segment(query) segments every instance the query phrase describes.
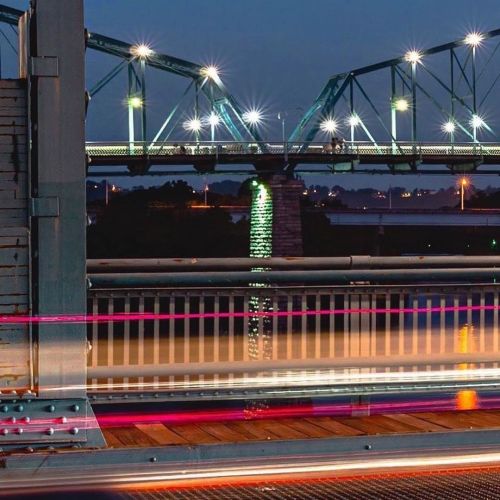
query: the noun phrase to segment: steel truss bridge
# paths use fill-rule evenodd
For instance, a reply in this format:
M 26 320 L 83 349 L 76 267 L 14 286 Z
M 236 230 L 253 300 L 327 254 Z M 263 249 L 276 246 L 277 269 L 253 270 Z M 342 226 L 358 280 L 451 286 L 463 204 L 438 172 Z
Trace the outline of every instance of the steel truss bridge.
M 316 165 L 327 164 L 332 172 L 374 172 L 357 165 L 385 165 L 376 173 L 435 173 L 435 169 L 423 170 L 419 165 L 443 165 L 439 173 L 499 173 L 489 166 L 499 164 L 500 143 L 487 112 L 488 104 L 498 98 L 500 29 L 480 33 L 472 33 L 459 40 L 423 50 L 411 50 L 402 56 L 334 75 L 330 78 L 288 136 L 278 143 L 266 140 L 262 135 L 260 121 L 266 118 L 256 109 L 245 109 L 222 82 L 218 69 L 157 52 L 152 47 L 125 42 L 92 32 L 87 32 L 87 48 L 108 55 L 119 62 L 106 74 L 88 88 L 89 112 L 98 107 L 99 92 L 121 75 L 127 75 L 128 93 L 123 96 L 128 109 L 128 139 L 122 143 L 88 143 L 87 150 L 91 175 L 103 175 L 92 167 L 127 165 L 131 174 L 164 175 L 173 171 L 149 170 L 151 165 L 194 165 L 197 172 L 218 172 L 217 166 L 227 164 L 251 164 L 259 171 L 293 171 L 299 164 Z M 151 69 L 188 79 L 188 85 L 176 104 L 169 109 L 160 128 L 151 134 L 148 119 L 149 104 L 145 86 L 153 74 Z M 23 11 L 0 5 L 0 22 L 16 26 Z M 345 150 L 333 155 L 324 150 L 333 135 L 348 135 Z M 435 127 L 441 128 L 438 141 L 427 139 L 436 137 Z M 182 148 L 185 154 L 176 153 Z

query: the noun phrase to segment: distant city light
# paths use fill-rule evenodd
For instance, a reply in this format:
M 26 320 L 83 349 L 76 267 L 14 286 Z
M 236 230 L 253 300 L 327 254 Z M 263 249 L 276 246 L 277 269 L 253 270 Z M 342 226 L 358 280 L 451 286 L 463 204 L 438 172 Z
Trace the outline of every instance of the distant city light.
M 219 116 L 215 113 L 212 113 L 208 116 L 207 121 L 210 126 L 217 126 L 220 124 L 220 120 Z
M 144 44 L 137 44 L 139 45 L 135 45 L 130 48 L 130 53 L 135 57 L 137 57 L 141 59 L 145 59 L 153 55 L 154 52 L 148 45 Z
M 132 97 L 131 96 L 128 100 L 129 105 L 133 108 L 137 108 L 135 109 L 142 107 L 142 105 L 143 103 L 141 98 L 136 96 Z
M 202 129 L 202 125 L 201 121 L 197 118 L 194 118 L 184 122 L 184 129 L 192 132 L 198 132 Z
M 201 75 L 209 78 L 213 80 L 217 78 L 218 78 L 219 71 L 217 67 L 212 65 L 211 65 L 201 69 Z
M 410 63 L 415 64 L 420 62 L 422 58 L 422 53 L 416 50 L 409 50 L 405 55 L 405 60 Z
M 320 124 L 320 128 L 323 132 L 332 133 L 336 131 L 338 127 L 337 123 L 334 119 L 330 118 L 325 120 Z
M 257 110 L 249 110 L 243 114 L 243 120 L 248 123 L 254 125 L 255 125 L 259 124 L 262 120 L 262 114 Z
M 468 34 L 467 35 L 464 40 L 465 44 L 469 45 L 473 47 L 479 46 L 484 39 L 484 36 L 480 33 L 476 32 L 472 32 Z
M 399 98 L 401 99 L 397 99 L 394 103 L 394 106 L 397 111 L 399 111 L 403 112 L 408 110 L 409 106 L 409 104 L 407 100 L 403 98 Z
M 442 126 L 442 130 L 447 133 L 452 133 L 455 131 L 456 127 L 454 123 L 455 122 L 449 121 Z
M 358 126 L 361 122 L 361 120 L 358 115 L 354 114 L 352 114 L 348 119 L 348 123 L 351 127 L 355 127 Z
M 477 129 L 482 128 L 485 124 L 485 123 L 482 118 L 478 115 L 473 115 L 471 119 L 470 124 L 474 129 Z

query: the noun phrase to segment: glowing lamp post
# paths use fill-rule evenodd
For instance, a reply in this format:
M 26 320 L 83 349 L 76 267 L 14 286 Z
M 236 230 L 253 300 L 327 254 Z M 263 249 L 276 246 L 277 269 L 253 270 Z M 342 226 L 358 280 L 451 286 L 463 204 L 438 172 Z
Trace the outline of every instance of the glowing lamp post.
M 461 211 L 465 210 L 464 209 L 464 200 L 465 190 L 466 188 L 469 184 L 468 180 L 466 177 L 462 177 L 459 181 L 460 186 L 461 204 Z
M 474 114 L 471 119 L 470 124 L 472 128 L 473 132 L 473 141 L 477 143 L 477 131 L 485 125 L 485 123 L 482 118 L 478 115 Z
M 405 55 L 405 60 L 411 64 L 411 73 L 412 95 L 412 142 L 416 142 L 417 128 L 417 119 L 416 96 L 416 66 L 420 63 L 422 58 L 422 54 L 417 50 L 409 50 Z
M 217 127 L 220 123 L 220 119 L 219 117 L 216 113 L 212 112 L 207 119 L 207 121 L 210 127 L 211 137 L 211 142 L 214 143 L 215 139 L 215 127 Z
M 357 114 L 353 113 L 348 119 L 348 124 L 350 127 L 350 135 L 351 135 L 350 139 L 351 143 L 354 143 L 355 137 L 355 128 L 359 126 L 361 124 L 361 120 Z

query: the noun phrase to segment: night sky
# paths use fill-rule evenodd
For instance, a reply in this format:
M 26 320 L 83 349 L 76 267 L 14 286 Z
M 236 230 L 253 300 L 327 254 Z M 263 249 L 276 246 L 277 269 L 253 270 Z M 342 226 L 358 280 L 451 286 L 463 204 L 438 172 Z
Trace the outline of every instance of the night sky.
M 148 42 L 155 50 L 203 64 L 215 64 L 220 67 L 223 80 L 243 105 L 264 107 L 268 117 L 267 136 L 274 139 L 280 131 L 276 113 L 287 110 L 287 128 L 291 129 L 302 113 L 296 108 L 307 108 L 331 75 L 400 55 L 410 48 L 424 48 L 461 38 L 469 31 L 486 31 L 500 27 L 500 8 L 496 0 L 181 0 L 86 0 L 86 23 L 89 30 L 132 42 Z M 96 96 L 88 122 L 88 138 L 104 140 L 122 140 L 126 138 L 126 115 L 122 100 L 125 93 L 125 77 Z M 181 78 L 158 74 L 151 78 L 150 91 L 151 129 L 158 128 L 168 111 L 169 102 L 174 102 L 188 83 Z M 424 179 L 396 179 L 391 176 L 363 178 L 343 175 L 334 179 L 341 184 L 385 186 L 389 184 L 429 186 L 438 184 L 445 186 L 452 182 L 452 178 Z M 118 62 L 105 55 L 89 54 L 88 77 L 89 87 Z M 4 4 L 19 8 L 27 7 L 28 1 L 2 0 Z M 331 184 L 331 177 L 322 177 L 321 183 Z

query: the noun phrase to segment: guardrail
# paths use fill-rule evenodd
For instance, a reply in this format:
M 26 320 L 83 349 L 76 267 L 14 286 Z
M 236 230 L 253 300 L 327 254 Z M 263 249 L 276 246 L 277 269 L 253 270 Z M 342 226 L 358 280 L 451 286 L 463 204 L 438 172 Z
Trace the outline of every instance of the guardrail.
M 388 142 L 378 143 L 355 141 L 357 142 L 344 142 L 342 146 L 333 148 L 329 141 L 312 143 L 294 142 L 281 143 L 267 142 L 238 142 L 216 141 L 159 142 L 155 143 L 134 141 L 136 142 L 87 142 L 86 149 L 89 157 L 118 156 L 175 156 L 184 157 L 188 155 L 195 156 L 208 155 L 217 157 L 229 155 L 259 155 L 263 154 L 278 155 L 346 155 L 418 156 L 428 155 L 445 156 L 461 156 L 480 157 L 486 155 L 500 155 L 500 143 L 436 143 Z
M 385 383 L 388 389 L 421 382 L 448 388 L 451 380 L 460 381 L 465 386 L 475 382 L 499 381 L 499 288 L 495 285 L 479 285 L 465 286 L 440 285 L 418 286 L 324 286 L 254 287 L 167 289 L 90 289 L 89 294 L 89 313 L 96 317 L 103 314 L 112 319 L 89 323 L 88 336 L 91 348 L 89 355 L 88 387 L 91 392 L 164 391 L 214 390 L 228 388 L 342 386 L 355 393 L 356 387 Z M 112 316 L 121 313 L 139 315 L 128 321 L 113 321 Z

